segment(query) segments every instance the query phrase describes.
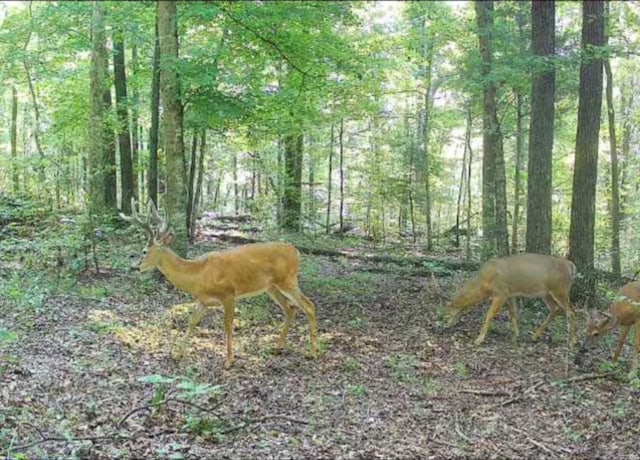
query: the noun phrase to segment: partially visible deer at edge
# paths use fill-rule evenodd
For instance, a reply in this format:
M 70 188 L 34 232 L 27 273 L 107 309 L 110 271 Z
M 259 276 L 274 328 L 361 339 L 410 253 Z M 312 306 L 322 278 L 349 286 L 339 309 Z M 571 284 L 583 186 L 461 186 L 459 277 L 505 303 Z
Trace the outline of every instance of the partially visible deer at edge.
M 573 348 L 576 343 L 576 332 L 575 313 L 569 302 L 569 294 L 572 282 L 576 274 L 575 265 L 566 259 L 547 255 L 535 254 L 519 254 L 489 260 L 482 265 L 477 275 L 465 283 L 446 306 L 446 312 L 449 317 L 449 326 L 456 323 L 463 311 L 487 299 L 492 300 L 479 335 L 475 341 L 478 346 L 484 341 L 492 321 L 504 304 L 508 303 L 513 338 L 517 338 L 520 334 L 518 326 L 517 311 L 511 300 L 514 297 L 540 297 L 549 309 L 549 314 L 533 335 L 532 340 L 538 340 L 551 322 L 562 309 L 566 312 L 569 337 L 569 347 Z
M 586 325 L 585 340 L 575 360 L 580 361 L 582 354 L 595 346 L 604 337 L 610 334 L 618 325 L 622 329 L 612 358 L 612 362 L 617 362 L 623 346 L 631 329 L 634 329 L 634 340 L 632 360 L 630 367 L 629 378 L 636 376 L 639 365 L 640 345 L 640 281 L 634 281 L 626 284 L 619 289 L 618 298 L 610 304 L 608 312 L 593 311 L 589 314 Z
M 277 352 L 283 347 L 297 307 L 303 311 L 308 319 L 310 331 L 311 355 L 317 357 L 317 327 L 314 303 L 304 295 L 298 287 L 299 251 L 291 245 L 277 242 L 250 244 L 219 252 L 210 252 L 193 259 L 183 259 L 169 248 L 174 237 L 165 219 L 159 216 L 153 202 L 149 202 L 149 210 L 145 219 L 136 212 L 136 204 L 132 199 L 132 216 L 120 214 L 121 218 L 144 229 L 149 239 L 138 263 L 139 271 L 147 271 L 156 268 L 177 288 L 195 297 L 198 302 L 197 308 L 192 314 L 187 332 L 178 351 L 178 356 L 182 356 L 185 344 L 206 312 L 206 307 L 222 304 L 224 308 L 224 325 L 226 337 L 226 351 L 225 368 L 230 367 L 234 360 L 233 325 L 236 300 L 265 293 L 284 310 L 284 323 L 276 347 Z M 152 219 L 159 224 L 158 228 L 151 224 Z

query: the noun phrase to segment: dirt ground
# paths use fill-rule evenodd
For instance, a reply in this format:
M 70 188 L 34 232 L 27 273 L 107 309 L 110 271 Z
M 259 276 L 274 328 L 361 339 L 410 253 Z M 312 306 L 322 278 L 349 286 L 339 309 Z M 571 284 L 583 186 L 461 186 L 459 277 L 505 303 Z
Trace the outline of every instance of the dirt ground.
M 451 329 L 444 328 L 439 309 L 468 273 L 436 278 L 389 272 L 374 273 L 352 260 L 303 255 L 302 290 L 316 303 L 321 354 L 317 360 L 308 359 L 308 324 L 300 312 L 283 354 L 273 354 L 283 315 L 266 297 L 240 301 L 235 327 L 236 364 L 229 371 L 222 368 L 224 339 L 221 310 L 213 309 L 189 344 L 188 355 L 179 363 L 169 357 L 173 342 L 184 333 L 191 299 L 152 277 L 120 268 L 86 273 L 68 291 L 45 297 L 42 308 L 30 317 L 5 298 L 0 300 L 0 326 L 17 332 L 17 340 L 0 342 L 0 454 L 8 459 L 37 458 L 367 458 L 640 458 L 640 392 L 626 381 L 628 344 L 621 364 L 604 376 L 593 372 L 609 356 L 606 345 L 592 357 L 594 368 L 565 370 L 565 319 L 559 317 L 540 343 L 532 343 L 528 336 L 546 313 L 542 308 L 521 313 L 522 338 L 515 344 L 511 339 L 507 317 L 501 313 L 482 347 L 473 346 L 486 307 L 476 307 Z

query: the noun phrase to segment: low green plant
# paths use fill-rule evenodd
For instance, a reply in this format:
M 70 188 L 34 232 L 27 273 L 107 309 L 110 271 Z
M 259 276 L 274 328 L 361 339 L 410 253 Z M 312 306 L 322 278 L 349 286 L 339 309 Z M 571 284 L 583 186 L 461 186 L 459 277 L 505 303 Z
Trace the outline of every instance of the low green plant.
M 469 372 L 468 368 L 465 363 L 461 362 L 462 361 L 457 361 L 455 364 L 455 372 L 457 376 L 461 378 L 465 378 L 469 376 Z
M 368 394 L 368 390 L 366 386 L 358 384 L 359 385 L 354 385 L 349 387 L 348 389 L 348 393 L 352 396 L 358 399 L 362 399 L 364 397 Z
M 399 353 L 389 356 L 386 361 L 386 365 L 391 369 L 391 374 L 394 379 L 400 382 L 410 383 L 416 381 L 416 374 L 415 369 L 418 365 L 418 361 L 416 357 L 412 355 Z
M 362 366 L 361 366 L 360 362 L 352 358 L 347 358 L 344 364 L 344 367 L 345 371 L 352 372 L 352 373 L 356 372 L 360 370 Z

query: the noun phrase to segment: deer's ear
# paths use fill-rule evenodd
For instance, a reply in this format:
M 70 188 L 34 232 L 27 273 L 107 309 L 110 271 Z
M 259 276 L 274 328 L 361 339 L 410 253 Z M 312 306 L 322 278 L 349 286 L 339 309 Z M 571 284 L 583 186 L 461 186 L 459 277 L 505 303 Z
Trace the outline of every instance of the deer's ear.
M 174 237 L 174 235 L 172 231 L 168 231 L 163 235 L 159 241 L 163 246 L 170 246 L 173 241 Z

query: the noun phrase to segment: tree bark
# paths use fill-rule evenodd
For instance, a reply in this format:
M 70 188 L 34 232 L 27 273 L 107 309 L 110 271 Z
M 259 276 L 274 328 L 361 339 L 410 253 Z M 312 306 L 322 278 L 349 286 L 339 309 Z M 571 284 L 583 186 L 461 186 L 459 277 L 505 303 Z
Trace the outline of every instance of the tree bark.
M 151 105 L 150 111 L 151 113 L 151 123 L 149 137 L 149 155 L 148 188 L 148 197 L 157 207 L 158 203 L 158 145 L 159 123 L 160 82 L 160 54 L 157 19 L 156 18 L 154 53 L 153 57 L 152 70 Z
M 467 183 L 467 209 L 466 218 L 468 231 L 466 241 L 466 258 L 471 259 L 471 228 L 472 206 L 471 181 L 472 177 L 472 172 L 473 152 L 471 144 L 472 116 L 471 104 L 469 104 L 467 116 L 466 143 L 469 154 L 468 160 Z
M 344 118 L 340 118 L 339 139 L 339 160 L 340 182 L 340 191 L 339 214 L 339 228 L 341 235 L 344 231 L 344 187 L 345 183 L 344 160 Z
M 198 131 L 194 129 L 193 133 L 192 142 L 191 154 L 189 166 L 189 175 L 187 189 L 188 194 L 187 199 L 187 216 L 188 222 L 187 229 L 190 242 L 192 238 L 192 231 L 191 227 L 192 219 L 192 215 L 194 208 L 194 194 L 197 153 L 197 147 Z
M 555 2 L 541 1 L 532 1 L 532 46 L 534 54 L 539 61 L 538 67 L 534 70 L 531 94 L 531 113 L 529 139 L 528 183 L 527 209 L 526 251 L 533 253 L 550 254 L 552 237 L 552 158 L 554 131 L 555 68 L 552 62 L 555 52 Z
M 611 216 L 612 223 L 611 246 L 611 254 L 612 272 L 618 276 L 621 275 L 620 244 L 620 208 L 619 175 L 617 145 L 617 141 L 615 125 L 615 113 L 613 99 L 613 77 L 609 58 L 604 60 L 604 67 L 606 74 L 606 96 L 608 121 L 609 141 L 611 165 Z M 610 21 L 609 10 L 610 1 L 606 1 L 606 13 L 607 21 Z M 608 41 L 608 33 L 604 40 L 606 44 Z
M 18 94 L 15 85 L 12 85 L 11 112 L 10 140 L 11 160 L 12 160 L 11 164 L 13 191 L 14 194 L 18 194 L 20 186 L 19 179 L 19 170 L 17 162 L 18 161 L 17 152 L 17 124 L 18 102 Z
M 126 214 L 131 214 L 131 200 L 134 196 L 134 183 L 131 146 L 131 136 L 129 127 L 128 102 L 126 83 L 125 58 L 125 51 L 123 33 L 119 30 L 115 30 L 113 36 L 113 53 L 114 81 L 116 100 L 116 115 L 118 121 L 117 130 L 120 158 L 121 200 L 121 210 Z
M 579 100 L 571 213 L 569 257 L 576 265 L 579 271 L 586 275 L 581 282 L 576 284 L 575 292 L 580 291 L 588 302 L 595 297 L 595 283 L 590 274 L 594 267 L 594 237 L 598 150 L 603 83 L 603 60 L 592 53 L 591 47 L 602 47 L 604 43 L 604 6 L 602 1 L 583 1 L 582 50 L 582 59 L 580 70 Z
M 195 238 L 195 224 L 199 210 L 204 173 L 204 161 L 206 150 L 206 130 L 204 127 L 201 132 L 200 150 L 200 154 L 198 162 L 198 169 L 197 182 L 195 188 L 195 194 L 192 205 L 190 217 L 190 242 L 193 242 Z
M 520 217 L 520 205 L 522 190 L 522 184 L 521 175 L 524 145 L 524 136 L 522 124 L 524 116 L 523 113 L 523 96 L 517 93 L 516 112 L 516 153 L 514 179 L 514 206 L 512 226 L 511 254 L 517 254 L 518 250 L 518 228 Z
M 89 129 L 88 166 L 88 209 L 90 214 L 100 214 L 104 213 L 105 203 L 104 150 L 105 146 L 104 113 L 104 103 L 103 99 L 106 79 L 104 63 L 107 52 L 105 45 L 106 40 L 105 33 L 105 18 L 104 5 L 99 1 L 93 1 L 93 8 L 91 68 L 90 81 L 91 107 Z
M 105 51 L 103 66 L 104 65 L 106 81 L 102 97 L 104 108 L 105 119 L 103 127 L 104 131 L 103 137 L 104 141 L 103 161 L 104 175 L 104 192 L 105 208 L 111 212 L 115 212 L 118 206 L 117 199 L 117 176 L 115 136 L 111 126 L 106 119 L 112 110 L 112 100 L 110 84 L 108 84 L 109 76 L 109 64 L 108 55 Z
M 139 133 L 139 94 L 138 87 L 135 83 L 132 87 L 131 110 L 131 122 L 132 148 L 131 152 L 133 171 L 133 192 L 135 200 L 139 200 L 139 188 L 143 181 L 142 174 L 142 169 L 140 165 L 139 152 L 141 149 Z M 131 61 L 132 73 L 134 77 L 134 82 L 139 69 L 138 58 L 138 49 L 136 44 L 132 44 L 132 57 Z
M 330 233 L 330 218 L 331 212 L 332 190 L 333 159 L 334 155 L 334 130 L 335 126 L 333 122 L 331 123 L 330 142 L 329 160 L 328 167 L 327 199 L 326 220 L 325 229 L 325 233 L 328 234 Z
M 478 29 L 479 47 L 482 58 L 481 74 L 484 80 L 483 89 L 483 225 L 484 236 L 483 257 L 488 258 L 497 255 L 507 255 L 509 251 L 506 215 L 506 185 L 502 135 L 497 115 L 497 89 L 494 83 L 489 79 L 492 68 L 493 1 L 475 1 Z
M 177 17 L 176 1 L 157 2 L 157 10 L 161 73 L 160 78 L 160 93 L 163 106 L 164 122 L 166 165 L 167 170 L 166 181 L 165 207 L 174 232 L 174 250 L 181 256 L 186 255 L 187 232 L 186 204 L 187 200 L 187 187 L 185 182 L 184 165 L 183 110 L 181 99 L 179 75 L 177 70 L 178 52 Z
M 284 141 L 284 170 L 285 187 L 283 199 L 283 227 L 292 231 L 299 231 L 301 222 L 301 195 L 303 144 L 303 133 L 297 134 L 286 134 Z

